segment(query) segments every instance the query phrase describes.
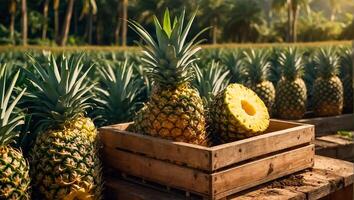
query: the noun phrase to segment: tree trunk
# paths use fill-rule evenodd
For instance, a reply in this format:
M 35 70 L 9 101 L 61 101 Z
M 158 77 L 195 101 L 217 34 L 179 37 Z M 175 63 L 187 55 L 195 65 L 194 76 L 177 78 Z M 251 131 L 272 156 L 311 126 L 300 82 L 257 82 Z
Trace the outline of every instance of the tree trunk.
M 15 24 L 15 17 L 17 8 L 17 4 L 16 0 L 11 0 L 11 3 L 9 9 L 10 14 L 10 18 L 9 35 L 10 39 L 13 44 L 15 44 L 14 40 Z
M 119 35 L 121 27 L 121 15 L 120 17 L 121 9 L 121 2 L 118 0 L 117 4 L 117 8 L 116 23 L 114 35 L 115 37 L 115 44 L 118 45 L 119 45 Z
M 95 20 L 97 20 L 96 37 L 96 43 L 98 44 L 102 44 L 102 36 L 103 28 L 102 19 L 101 21 L 99 17 Z
M 27 24 L 28 26 L 27 21 L 27 5 L 26 0 L 22 0 L 21 5 L 22 14 L 21 25 L 22 40 L 22 44 L 25 45 L 27 45 L 27 39 L 28 29 Z
M 128 13 L 127 14 L 128 10 L 128 0 L 123 0 L 123 19 L 122 26 L 123 24 L 122 29 L 122 46 L 125 47 L 127 42 L 127 28 L 128 28 L 127 24 L 128 16 L 127 17 Z
M 59 39 L 59 8 L 60 0 L 54 0 L 53 4 L 54 14 L 54 38 L 57 42 Z
M 293 5 L 292 14 L 293 15 L 292 20 L 292 42 L 296 42 L 297 40 L 297 20 L 299 9 L 299 5 Z
M 42 34 L 42 40 L 46 39 L 46 37 L 48 26 L 48 14 L 49 0 L 45 0 L 43 10 L 44 21 L 43 25 Z
M 217 29 L 218 31 L 217 24 L 217 20 L 218 19 L 214 18 L 212 20 L 212 31 L 211 29 L 212 33 L 212 43 L 215 44 L 217 43 Z
M 93 24 L 93 14 L 91 10 L 88 15 L 88 43 L 91 44 L 92 44 L 92 40 Z
M 287 0 L 288 8 L 288 27 L 287 42 L 291 42 L 292 36 L 292 20 L 293 22 L 292 17 L 292 0 Z
M 73 10 L 74 0 L 68 0 L 66 14 L 63 25 L 62 30 L 61 36 L 59 42 L 57 43 L 61 46 L 65 46 L 67 41 L 68 36 L 70 28 L 70 24 Z

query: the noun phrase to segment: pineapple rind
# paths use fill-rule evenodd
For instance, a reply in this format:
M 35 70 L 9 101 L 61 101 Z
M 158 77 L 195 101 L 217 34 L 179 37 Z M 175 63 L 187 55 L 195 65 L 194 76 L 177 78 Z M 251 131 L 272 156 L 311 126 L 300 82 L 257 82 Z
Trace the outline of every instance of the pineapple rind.
M 265 104 L 270 114 L 271 112 L 272 114 L 272 109 L 274 105 L 275 101 L 276 93 L 275 88 L 272 82 L 268 81 L 263 81 L 257 84 L 250 85 L 249 88 L 253 90 Z
M 96 129 L 90 118 L 79 117 L 76 119 L 66 123 L 62 129 L 54 130 L 49 130 L 38 136 L 31 154 L 31 172 L 33 179 L 33 185 L 40 191 L 35 193 L 41 199 L 62 199 L 68 196 L 83 197 L 93 199 L 101 199 L 102 184 L 101 175 L 101 164 L 98 155 L 98 138 Z
M 306 103 L 307 96 L 307 92 L 305 82 L 300 78 L 295 79 L 297 80 L 291 81 L 285 79 L 281 79 L 278 83 L 277 88 L 276 103 L 276 109 L 278 117 L 285 119 L 301 119 L 304 115 L 306 111 L 307 101 Z
M 0 199 L 11 199 L 26 200 L 30 199 L 30 183 L 29 170 L 29 166 L 22 154 L 22 152 L 11 147 L 7 146 L 0 146 Z
M 239 84 L 231 84 L 223 91 L 216 96 L 210 108 L 210 116 L 212 123 L 212 130 L 216 136 L 214 137 L 219 139 L 223 142 L 229 142 L 237 140 L 243 139 L 261 134 L 268 128 L 269 124 L 269 114 L 267 109 L 265 105 L 261 99 L 251 90 Z M 241 102 L 242 100 L 246 101 L 254 107 L 255 112 L 252 116 L 246 113 L 242 106 Z

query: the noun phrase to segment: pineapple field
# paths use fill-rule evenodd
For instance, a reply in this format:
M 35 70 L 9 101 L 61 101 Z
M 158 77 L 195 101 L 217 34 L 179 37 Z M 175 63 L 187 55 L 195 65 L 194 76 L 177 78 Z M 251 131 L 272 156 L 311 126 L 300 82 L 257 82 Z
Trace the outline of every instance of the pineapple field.
M 205 168 L 195 163 L 198 159 L 213 162 L 196 153 L 196 160 L 186 158 L 179 152 L 177 158 L 160 155 L 166 149 L 158 149 L 158 160 L 150 163 L 160 163 L 170 160 L 171 164 L 162 165 L 188 173 L 187 167 L 200 169 L 199 174 L 205 174 L 213 188 L 218 182 L 210 178 L 215 173 L 229 173 L 223 170 L 227 167 L 239 173 L 232 165 L 239 164 L 250 172 L 258 166 L 252 159 L 256 158 L 264 162 L 272 160 L 276 163 L 284 162 L 291 163 L 299 160 L 300 164 L 287 169 L 278 169 L 271 164 L 271 171 L 259 173 L 275 173 L 274 177 L 251 180 L 248 186 L 227 184 L 215 191 L 209 191 L 209 185 L 190 185 L 191 190 L 218 199 L 250 187 L 256 182 L 263 183 L 313 166 L 314 147 L 312 143 L 314 130 L 312 126 L 277 120 L 298 120 L 304 118 L 334 116 L 353 112 L 353 50 L 349 43 L 303 46 L 260 46 L 256 48 L 249 46 L 202 46 L 199 37 L 207 28 L 193 36 L 188 35 L 196 13 L 187 20 L 184 11 L 173 20 L 167 10 L 161 23 L 155 16 L 156 39 L 136 21 L 128 21 L 131 27 L 140 37 L 139 48 L 119 50 L 91 50 L 84 53 L 79 49 L 64 51 L 10 49 L 1 51 L 0 56 L 0 126 L 0 199 L 57 199 L 103 199 L 106 165 L 102 164 L 109 153 L 100 160 L 101 138 L 98 129 L 118 124 L 133 122 L 121 133 L 127 137 L 142 137 L 135 140 L 137 146 L 143 144 L 147 146 L 157 144 L 172 148 L 177 144 L 176 151 L 212 153 L 226 144 L 236 146 L 233 153 L 221 153 L 225 159 Z M 234 158 L 234 151 L 241 153 L 251 149 L 240 147 L 250 141 L 260 144 L 268 144 L 278 140 L 272 149 L 255 151 L 247 158 Z M 120 156 L 108 158 L 122 166 L 131 166 L 135 160 L 128 157 L 135 152 L 128 148 Z M 136 151 L 147 156 L 146 160 L 153 159 L 154 155 L 148 153 Z M 171 185 L 184 188 L 183 181 Z M 295 139 L 285 145 L 278 141 Z M 250 168 L 241 163 L 247 161 Z M 123 158 L 132 162 L 118 161 Z M 134 155 L 138 160 L 143 155 Z M 127 141 L 123 139 L 110 142 Z M 234 177 L 235 182 L 242 181 Z M 141 166 L 145 165 L 142 158 Z

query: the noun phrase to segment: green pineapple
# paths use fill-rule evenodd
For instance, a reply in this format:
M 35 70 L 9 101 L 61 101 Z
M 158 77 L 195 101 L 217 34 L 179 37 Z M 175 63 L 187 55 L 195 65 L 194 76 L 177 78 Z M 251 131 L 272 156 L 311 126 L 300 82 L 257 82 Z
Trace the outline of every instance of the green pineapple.
M 98 154 L 98 137 L 96 129 L 91 119 L 85 116 L 85 110 L 91 106 L 87 102 L 92 96 L 89 92 L 95 85 L 87 81 L 87 75 L 91 68 L 87 70 L 83 71 L 82 59 L 83 55 L 73 55 L 68 57 L 62 56 L 61 61 L 56 61 L 54 56 L 50 56 L 50 61 L 48 65 L 44 66 L 38 63 L 33 57 L 29 57 L 33 68 L 34 72 L 26 71 L 28 78 L 32 84 L 28 101 L 31 104 L 30 109 L 37 123 L 33 124 L 36 128 L 38 134 L 33 147 L 30 153 L 31 176 L 33 177 L 33 187 L 36 198 L 41 199 L 101 199 L 102 186 L 101 175 L 101 166 Z
M 338 115 L 342 113 L 343 105 L 343 88 L 342 83 L 338 76 L 339 70 L 339 61 L 338 57 L 335 52 L 331 47 L 327 49 L 321 49 L 317 54 L 315 58 L 315 62 L 318 76 L 315 81 L 313 87 L 313 91 L 314 111 L 315 115 L 320 116 L 327 116 Z
M 270 69 L 270 64 L 267 59 L 268 59 L 268 53 L 264 50 L 250 50 L 249 52 L 245 52 L 244 64 L 246 77 L 246 86 L 253 90 L 262 100 L 265 104 L 268 109 L 269 113 L 272 113 L 272 109 L 275 101 L 275 89 L 273 83 L 269 81 Z
M 154 20 L 157 38 L 157 42 L 138 22 L 130 21 L 130 26 L 141 38 L 147 45 L 139 44 L 143 50 L 143 56 L 142 61 L 146 66 L 150 68 L 149 76 L 153 83 L 153 87 L 149 101 L 137 115 L 134 120 L 135 124 L 135 131 L 157 137 L 178 141 L 202 145 L 207 145 L 207 135 L 205 126 L 204 109 L 202 100 L 197 90 L 191 87 L 190 83 L 194 75 L 193 64 L 197 59 L 194 55 L 201 49 L 198 46 L 199 42 L 194 43 L 197 38 L 203 31 L 198 34 L 189 41 L 186 41 L 187 37 L 196 13 L 195 13 L 184 27 L 185 11 L 171 23 L 169 12 L 167 9 L 164 14 L 163 24 L 161 26 L 155 15 Z
M 307 91 L 305 83 L 302 78 L 304 74 L 304 67 L 301 55 L 300 55 L 296 49 L 291 48 L 280 54 L 279 61 L 280 65 L 282 68 L 282 77 L 279 81 L 277 85 L 276 92 L 276 109 L 278 117 L 285 119 L 301 119 L 304 115 L 306 111 Z
M 99 116 L 98 121 L 100 126 L 104 125 L 108 125 L 125 122 L 132 120 L 133 115 L 139 104 L 141 96 L 140 95 L 144 88 L 141 80 L 133 74 L 133 68 L 132 64 L 128 64 L 128 60 L 123 62 L 115 61 L 111 62 L 105 60 L 104 65 L 99 70 L 100 74 L 101 86 L 97 90 L 97 96 L 96 100 L 98 107 L 95 107 L 94 115 Z
M 11 146 L 10 144 L 14 143 L 18 133 L 15 129 L 24 123 L 24 116 L 14 112 L 14 108 L 25 92 L 24 88 L 14 99 L 10 98 L 14 91 L 14 87 L 19 77 L 19 70 L 13 77 L 10 85 L 7 87 L 6 69 L 6 65 L 0 65 L 0 141 L 0 199 L 14 199 L 25 200 L 30 199 L 30 187 L 29 166 L 21 151 Z
M 353 67 L 352 52 L 350 48 L 346 48 L 341 51 L 342 56 L 341 57 L 342 80 L 343 85 L 344 99 L 343 110 L 347 113 L 352 113 L 353 111 L 353 106 L 354 102 L 353 97 Z

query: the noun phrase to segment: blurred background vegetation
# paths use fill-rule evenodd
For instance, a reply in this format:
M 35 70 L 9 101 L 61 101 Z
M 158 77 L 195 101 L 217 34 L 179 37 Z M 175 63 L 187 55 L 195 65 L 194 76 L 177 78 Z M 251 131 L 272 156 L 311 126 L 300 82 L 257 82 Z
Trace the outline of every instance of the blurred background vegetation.
M 204 35 L 208 43 L 270 43 L 293 42 L 305 42 L 335 40 L 347 40 L 354 39 L 354 0 L 2 0 L 0 6 L 0 44 L 25 45 L 49 45 L 53 46 L 78 45 L 117 45 L 121 46 L 132 45 L 137 36 L 128 28 L 126 19 L 134 19 L 153 32 L 152 15 L 156 13 L 159 17 L 167 6 L 173 14 L 185 8 L 190 13 L 198 8 L 198 16 L 191 32 L 196 32 L 202 28 L 211 26 L 210 31 Z

